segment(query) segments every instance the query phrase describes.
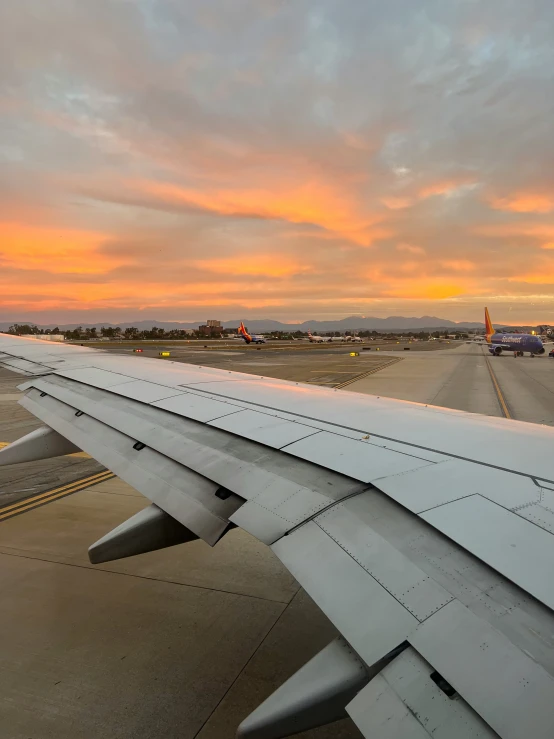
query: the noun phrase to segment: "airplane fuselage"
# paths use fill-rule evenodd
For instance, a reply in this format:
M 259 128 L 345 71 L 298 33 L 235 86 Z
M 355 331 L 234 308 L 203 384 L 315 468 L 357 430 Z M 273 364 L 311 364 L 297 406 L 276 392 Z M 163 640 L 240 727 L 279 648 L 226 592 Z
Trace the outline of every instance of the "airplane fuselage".
M 545 350 L 540 337 L 529 334 L 493 334 L 490 338 L 490 342 L 488 346 L 490 353 L 498 356 L 502 351 L 523 352 L 528 352 L 531 354 L 544 354 Z

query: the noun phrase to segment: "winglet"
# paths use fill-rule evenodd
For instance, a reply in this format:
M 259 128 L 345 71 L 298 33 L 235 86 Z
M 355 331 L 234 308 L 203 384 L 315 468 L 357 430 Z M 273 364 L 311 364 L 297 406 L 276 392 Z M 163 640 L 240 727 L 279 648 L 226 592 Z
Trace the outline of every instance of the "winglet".
M 490 317 L 489 312 L 487 307 L 485 307 L 485 331 L 486 339 L 490 342 L 492 336 L 495 332 Z

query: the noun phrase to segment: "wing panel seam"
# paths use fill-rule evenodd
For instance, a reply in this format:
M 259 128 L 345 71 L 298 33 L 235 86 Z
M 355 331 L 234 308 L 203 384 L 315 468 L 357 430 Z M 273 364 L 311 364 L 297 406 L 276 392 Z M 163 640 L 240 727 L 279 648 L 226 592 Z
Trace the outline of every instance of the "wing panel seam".
M 434 580 L 430 576 L 426 575 L 405 592 L 400 594 L 395 593 L 388 587 L 377 577 L 342 543 L 338 540 L 321 524 L 316 520 L 313 522 L 349 556 L 376 582 L 387 592 L 406 610 L 421 624 L 439 610 L 456 598 L 451 595 L 449 599 L 433 610 L 428 613 L 425 617 L 421 618 L 410 608 L 406 604 L 402 602 L 401 597 L 412 589 L 429 580 Z M 339 506 L 347 499 L 343 499 L 319 514 L 315 515 L 318 517 L 328 512 L 330 508 Z
M 226 395 L 199 388 L 194 388 L 195 392 L 215 395 L 228 401 L 232 401 L 246 403 L 251 406 L 272 410 L 278 413 L 285 413 L 288 415 L 294 415 L 299 418 L 318 423 L 324 423 L 328 426 L 333 426 L 339 429 L 343 429 L 362 434 L 368 434 L 377 438 L 392 442 L 423 451 L 442 455 L 446 458 L 458 459 L 464 461 L 517 475 L 531 479 L 547 482 L 554 485 L 554 479 L 543 478 L 523 472 L 477 460 L 450 452 L 446 452 L 395 438 L 382 435 L 377 433 L 348 426 L 331 421 L 327 421 L 298 413 L 293 411 L 285 411 L 279 408 L 249 401 L 244 400 L 238 401 Z M 417 456 L 408 452 L 397 451 L 400 454 L 405 454 L 408 456 Z M 182 387 L 190 388 L 190 385 L 183 384 Z M 429 461 L 422 457 L 417 457 L 425 461 Z

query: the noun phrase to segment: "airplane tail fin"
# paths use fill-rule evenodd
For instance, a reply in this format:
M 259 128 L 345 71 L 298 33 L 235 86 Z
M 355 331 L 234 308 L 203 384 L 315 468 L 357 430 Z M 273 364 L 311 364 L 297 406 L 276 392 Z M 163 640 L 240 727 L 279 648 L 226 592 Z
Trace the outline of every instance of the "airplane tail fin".
M 241 321 L 238 329 L 240 334 L 246 343 L 248 344 L 252 342 L 252 338 L 247 332 L 243 322 Z
M 495 332 L 490 317 L 489 312 L 487 307 L 485 307 L 485 330 L 487 341 L 490 341 L 491 337 Z

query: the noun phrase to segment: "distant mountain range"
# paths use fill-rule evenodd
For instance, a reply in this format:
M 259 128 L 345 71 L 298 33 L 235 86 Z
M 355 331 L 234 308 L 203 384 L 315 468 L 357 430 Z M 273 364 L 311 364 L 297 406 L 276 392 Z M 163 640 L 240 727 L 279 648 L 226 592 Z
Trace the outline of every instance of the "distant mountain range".
M 348 330 L 375 330 L 379 331 L 410 330 L 465 329 L 484 329 L 484 324 L 480 322 L 456 322 L 433 316 L 412 317 L 392 316 L 386 318 L 351 316 L 343 319 L 323 321 L 312 320 L 294 324 L 285 323 L 270 319 L 243 319 L 249 330 L 254 332 L 281 331 L 287 332 L 311 330 L 315 332 L 343 331 Z M 127 322 L 116 324 L 103 322 L 85 323 L 57 324 L 60 329 L 64 331 L 73 329 L 80 326 L 84 328 L 93 327 L 112 327 L 119 326 L 122 330 L 133 326 L 141 330 L 149 330 L 154 326 L 167 330 L 176 329 L 196 329 L 206 321 L 182 322 L 175 322 L 155 320 L 142 320 L 133 322 Z M 0 322 L 0 330 L 6 330 L 14 323 L 28 324 L 30 321 L 20 321 Z M 239 326 L 240 319 L 222 322 L 223 328 L 235 328 Z M 53 329 L 56 324 L 36 324 L 40 329 Z

